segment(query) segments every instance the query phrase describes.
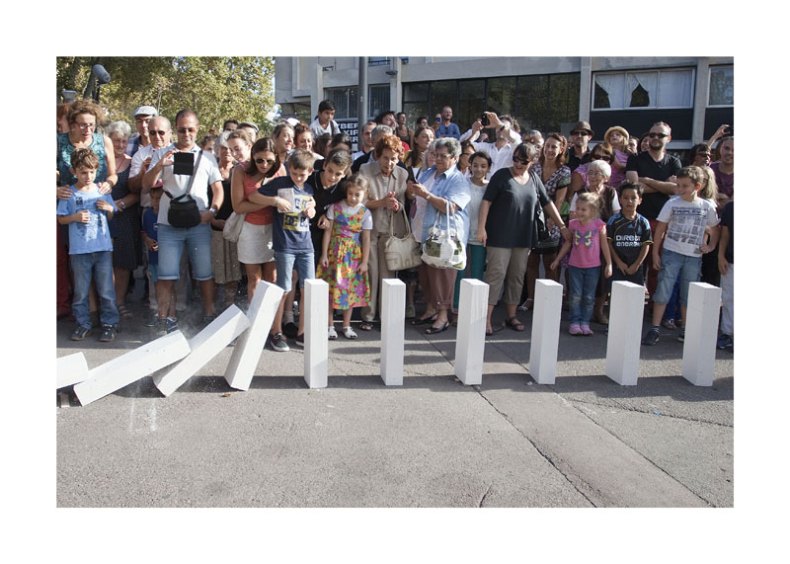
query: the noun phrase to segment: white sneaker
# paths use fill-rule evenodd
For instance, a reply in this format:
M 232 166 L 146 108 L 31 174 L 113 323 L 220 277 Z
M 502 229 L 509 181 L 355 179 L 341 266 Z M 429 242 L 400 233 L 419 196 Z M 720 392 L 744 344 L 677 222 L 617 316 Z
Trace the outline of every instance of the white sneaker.
M 338 337 L 338 335 L 334 327 L 335 326 L 329 326 L 328 329 L 328 339 L 331 340 L 336 340 Z
M 349 326 L 350 327 L 344 327 L 343 330 L 343 334 L 346 339 L 350 339 L 351 340 L 356 339 L 358 336 L 354 330 Z

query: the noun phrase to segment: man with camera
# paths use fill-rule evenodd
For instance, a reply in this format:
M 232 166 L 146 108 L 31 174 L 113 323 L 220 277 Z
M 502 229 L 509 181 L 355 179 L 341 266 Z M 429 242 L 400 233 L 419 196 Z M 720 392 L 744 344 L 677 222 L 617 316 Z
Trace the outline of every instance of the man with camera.
M 157 221 L 159 254 L 158 263 L 157 299 L 159 315 L 157 333 L 161 335 L 177 330 L 177 319 L 167 316 L 175 283 L 179 278 L 179 267 L 181 256 L 186 244 L 194 280 L 199 282 L 204 312 L 204 323 L 209 323 L 215 316 L 214 303 L 214 285 L 211 258 L 211 237 L 210 222 L 222 205 L 223 197 L 222 178 L 213 154 L 202 151 L 196 143 L 199 126 L 197 115 L 191 110 L 180 110 L 176 117 L 177 139 L 175 143 L 158 150 L 153 154 L 150 167 L 143 177 L 143 189 L 148 190 L 161 178 L 165 194 L 161 200 Z M 211 187 L 212 199 L 208 201 L 207 186 Z
M 511 118 L 506 115 L 499 117 L 493 112 L 483 112 L 480 118 L 473 123 L 472 128 L 461 136 L 461 141 L 469 140 L 472 144 L 476 151 L 484 152 L 491 158 L 492 162 L 487 178 L 491 177 L 498 169 L 511 167 L 513 149 L 522 141 L 517 132 L 513 131 Z M 496 138 L 494 142 L 476 142 L 483 128 L 493 128 L 496 132 Z

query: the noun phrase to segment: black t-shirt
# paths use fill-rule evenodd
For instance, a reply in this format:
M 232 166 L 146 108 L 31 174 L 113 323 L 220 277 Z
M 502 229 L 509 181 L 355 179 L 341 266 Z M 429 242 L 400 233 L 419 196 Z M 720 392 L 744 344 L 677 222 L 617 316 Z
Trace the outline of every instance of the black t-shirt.
M 310 221 L 310 226 L 311 236 L 315 252 L 316 261 L 320 259 L 322 244 L 324 230 L 318 227 L 318 222 L 320 218 L 326 214 L 326 210 L 333 204 L 345 199 L 345 188 L 346 180 L 342 179 L 334 186 L 328 189 L 325 188 L 321 180 L 321 171 L 315 170 L 306 183 L 314 187 L 314 191 L 313 196 L 316 203 L 316 214 Z
M 629 155 L 625 172 L 636 171 L 639 177 L 644 177 L 659 181 L 665 181 L 679 172 L 682 167 L 680 160 L 667 152 L 660 161 L 655 161 L 647 150 L 636 155 Z M 649 220 L 655 220 L 660 212 L 663 206 L 669 200 L 669 195 L 659 192 L 652 192 L 643 194 L 642 202 L 636 210 Z
M 570 169 L 572 173 L 579 165 L 589 163 L 591 160 L 591 150 L 589 149 L 580 157 L 576 157 L 573 147 L 572 147 L 567 150 L 566 154 L 567 158 L 567 165 Z
M 733 228 L 734 218 L 733 201 L 729 201 L 724 207 L 721 214 L 720 226 L 729 228 L 728 229 L 730 237 L 727 248 L 725 250 L 725 258 L 728 263 L 734 263 L 734 233 Z
M 529 181 L 523 185 L 516 182 L 509 168 L 503 168 L 494 173 L 489 182 L 483 198 L 491 203 L 486 223 L 487 246 L 506 248 L 530 248 L 534 246 L 536 226 L 534 221 L 538 204 L 542 207 L 551 202 L 542 181 L 534 174 L 530 174 Z

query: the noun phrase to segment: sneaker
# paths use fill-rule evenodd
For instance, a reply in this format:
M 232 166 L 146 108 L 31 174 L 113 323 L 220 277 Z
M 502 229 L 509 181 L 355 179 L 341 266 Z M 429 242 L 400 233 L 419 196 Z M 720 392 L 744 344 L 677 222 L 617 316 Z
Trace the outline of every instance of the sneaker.
M 334 326 L 330 326 L 328 329 L 328 340 L 334 340 L 338 339 L 338 335 L 336 331 Z
M 574 336 L 583 335 L 583 332 L 581 327 L 580 324 L 576 323 L 571 323 L 569 327 L 569 334 Z
M 662 326 L 667 329 L 670 330 L 676 330 L 677 326 L 674 319 L 667 319 L 663 321 L 662 322 Z
M 730 349 L 734 349 L 734 344 L 733 337 L 729 335 L 723 334 L 718 337 L 717 342 L 717 349 L 721 350 Z
M 158 319 L 158 312 L 154 310 L 150 310 L 149 314 L 146 317 L 144 321 L 144 327 L 156 327 Z
M 358 336 L 356 332 L 349 326 L 347 327 L 343 327 L 342 331 L 345 338 L 351 340 L 358 338 Z
M 72 341 L 81 341 L 85 339 L 92 331 L 92 327 L 86 327 L 78 326 L 73 332 L 70 337 Z
M 660 332 L 658 326 L 653 326 L 646 332 L 643 338 L 642 343 L 643 345 L 652 346 L 656 345 L 660 339 Z
M 304 333 L 297 335 L 294 340 L 297 345 L 303 348 L 304 346 Z
M 115 339 L 116 333 L 116 328 L 111 325 L 102 325 L 102 331 L 100 335 L 98 340 L 101 342 L 111 342 Z
M 272 349 L 277 352 L 288 352 L 290 349 L 283 334 L 281 333 L 277 333 L 270 336 L 269 342 Z
M 682 344 L 685 340 L 685 328 L 681 328 L 679 335 L 677 337 L 677 341 L 681 342 Z
M 157 326 L 156 335 L 159 337 L 164 336 L 177 330 L 178 328 L 178 322 L 176 318 L 170 317 L 164 318 L 158 318 L 156 328 Z
M 589 325 L 590 324 L 583 323 L 580 325 L 581 333 L 582 335 L 586 336 L 590 336 L 594 334 Z

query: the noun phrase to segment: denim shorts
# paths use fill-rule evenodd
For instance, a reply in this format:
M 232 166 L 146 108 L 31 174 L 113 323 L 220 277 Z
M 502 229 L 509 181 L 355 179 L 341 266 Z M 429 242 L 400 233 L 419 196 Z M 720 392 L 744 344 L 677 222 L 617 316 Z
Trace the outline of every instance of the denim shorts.
M 683 306 L 687 305 L 690 283 L 699 281 L 702 261 L 701 256 L 690 257 L 662 248 L 661 261 L 661 269 L 658 276 L 658 285 L 652 301 L 659 304 L 667 304 L 670 300 L 675 282 L 680 276 L 680 301 Z
M 314 253 L 310 251 L 295 253 L 279 252 L 275 250 L 275 259 L 277 275 L 277 285 L 287 293 L 291 290 L 292 280 L 292 270 L 296 270 L 299 278 L 298 283 L 300 288 L 304 288 L 304 279 L 315 279 Z
M 211 258 L 211 231 L 209 223 L 202 223 L 192 228 L 181 228 L 159 223 L 158 228 L 158 280 L 178 280 L 179 278 L 181 256 L 186 245 L 189 258 L 192 268 L 193 279 L 197 281 L 205 281 L 213 278 L 213 274 Z

